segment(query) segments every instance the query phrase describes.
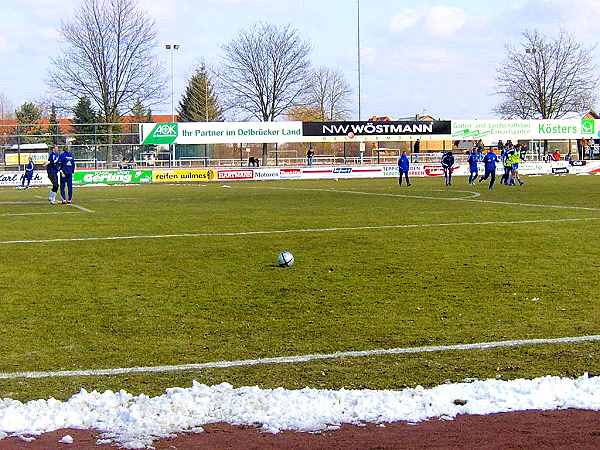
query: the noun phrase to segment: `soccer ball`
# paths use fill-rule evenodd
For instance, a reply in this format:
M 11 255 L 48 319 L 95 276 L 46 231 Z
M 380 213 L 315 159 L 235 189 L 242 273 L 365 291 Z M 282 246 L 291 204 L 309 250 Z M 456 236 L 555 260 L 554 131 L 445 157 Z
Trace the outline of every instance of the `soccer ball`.
M 289 267 L 293 265 L 294 263 L 294 256 L 288 251 L 284 251 L 278 254 L 278 265 L 281 267 Z

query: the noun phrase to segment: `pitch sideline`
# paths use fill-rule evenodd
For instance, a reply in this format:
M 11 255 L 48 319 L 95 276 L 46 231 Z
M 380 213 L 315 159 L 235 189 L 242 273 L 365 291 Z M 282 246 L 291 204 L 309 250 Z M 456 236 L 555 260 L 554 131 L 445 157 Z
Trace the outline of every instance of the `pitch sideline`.
M 588 218 L 537 219 L 509 221 L 454 222 L 431 224 L 407 224 L 343 227 L 309 228 L 278 230 L 268 230 L 233 232 L 217 232 L 189 233 L 154 235 L 143 235 L 86 237 L 42 239 L 0 241 L 0 245 L 39 244 L 74 242 L 107 241 L 140 240 L 186 238 L 201 238 L 236 237 L 266 235 L 298 234 L 309 233 L 320 233 L 354 231 L 405 229 L 472 226 L 499 225 L 518 225 L 525 224 L 581 222 L 599 220 L 600 217 L 590 217 Z
M 585 336 L 498 341 L 440 346 L 427 346 L 338 352 L 326 354 L 316 354 L 227 361 L 219 361 L 203 363 L 175 365 L 82 370 L 60 371 L 0 372 L 0 380 L 83 377 L 96 376 L 111 376 L 136 373 L 166 373 L 212 369 L 223 369 L 239 367 L 253 367 L 263 365 L 298 364 L 305 362 L 379 356 L 457 351 L 482 350 L 501 348 L 510 348 L 527 346 L 573 344 L 592 342 L 600 342 L 600 335 L 589 335 Z
M 451 201 L 461 201 L 502 205 L 513 206 L 532 207 L 554 209 L 567 209 L 589 211 L 600 211 L 600 208 L 564 205 L 536 204 L 502 201 L 486 200 L 478 198 L 481 194 L 473 191 L 464 191 L 454 190 L 449 192 L 469 193 L 474 195 L 466 197 L 439 197 L 418 195 L 406 194 L 384 193 L 348 190 L 319 188 L 297 188 L 275 187 L 252 187 L 252 189 L 266 189 L 279 190 L 302 191 L 311 191 L 335 193 L 353 194 L 357 195 L 408 198 L 432 200 Z

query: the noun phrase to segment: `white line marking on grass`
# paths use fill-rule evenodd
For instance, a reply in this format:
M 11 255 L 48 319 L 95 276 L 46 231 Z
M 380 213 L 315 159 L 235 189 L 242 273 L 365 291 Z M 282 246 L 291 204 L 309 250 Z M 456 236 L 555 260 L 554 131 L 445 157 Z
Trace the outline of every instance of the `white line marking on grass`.
M 413 229 L 442 227 L 465 226 L 506 225 L 534 224 L 545 223 L 564 223 L 600 220 L 600 216 L 593 218 L 575 218 L 503 221 L 466 222 L 427 224 L 410 224 L 367 226 L 341 227 L 297 229 L 253 231 L 240 232 L 190 233 L 155 235 L 141 235 L 119 236 L 65 238 L 30 240 L 18 240 L 0 241 L 0 245 L 23 244 L 37 244 L 71 242 L 104 241 L 138 240 L 151 239 L 195 238 L 208 237 L 236 237 L 260 235 L 298 234 L 303 233 L 336 232 L 370 230 L 403 229 L 408 228 Z
M 41 212 L 19 213 L 4 213 L 0 214 L 0 217 L 19 216 L 28 216 L 49 215 L 53 215 L 74 214 L 78 214 L 77 212 L 61 211 L 58 211 L 54 212 Z
M 469 194 L 469 197 L 464 197 L 467 198 L 476 198 L 481 196 L 481 193 L 477 192 L 461 190 L 454 190 L 450 191 L 446 190 L 438 189 L 439 190 L 435 190 L 435 192 L 453 192 L 464 193 Z
M 9 372 L 0 373 L 0 379 L 9 380 L 18 379 L 79 377 L 96 376 L 110 376 L 135 373 L 157 373 L 204 370 L 209 369 L 243 367 L 250 367 L 262 365 L 296 364 L 314 361 L 393 355 L 456 351 L 483 350 L 499 348 L 510 348 L 526 346 L 572 344 L 600 341 L 600 335 L 589 335 L 587 336 L 516 340 L 484 342 L 480 343 L 413 347 L 338 352 L 326 354 L 316 354 L 227 361 L 220 361 L 191 364 L 123 368 L 53 371 Z
M 0 205 L 36 205 L 45 204 L 48 202 L 30 201 L 0 201 Z
M 90 209 L 80 206 L 81 205 L 72 204 L 71 206 L 82 211 L 89 213 L 94 213 L 94 211 Z
M 248 189 L 263 189 L 278 190 L 301 191 L 312 191 L 334 193 L 346 193 L 359 195 L 380 196 L 386 197 L 409 198 L 435 200 L 445 200 L 449 201 L 468 200 L 479 196 L 482 194 L 470 191 L 452 191 L 454 192 L 467 193 L 471 195 L 468 197 L 439 197 L 419 195 L 388 193 L 368 192 L 349 190 L 336 189 L 316 188 L 297 188 L 275 187 L 248 187 Z M 438 192 L 444 192 L 446 191 L 440 190 Z
M 86 199 L 87 202 L 123 202 L 135 200 L 137 199 L 133 197 L 122 197 L 120 198 L 96 198 Z
M 449 201 L 460 201 L 484 203 L 514 206 L 545 208 L 556 209 L 566 209 L 590 211 L 600 211 L 600 208 L 585 207 L 579 206 L 560 205 L 536 204 L 489 200 L 467 197 L 440 197 L 405 194 L 383 193 L 333 189 L 317 188 L 296 188 L 274 187 L 256 187 L 252 189 L 271 189 L 280 190 L 303 191 L 317 191 L 333 193 L 340 193 L 360 195 L 408 198 Z M 474 194 L 479 194 L 474 192 L 467 191 L 450 190 L 446 192 L 468 192 Z

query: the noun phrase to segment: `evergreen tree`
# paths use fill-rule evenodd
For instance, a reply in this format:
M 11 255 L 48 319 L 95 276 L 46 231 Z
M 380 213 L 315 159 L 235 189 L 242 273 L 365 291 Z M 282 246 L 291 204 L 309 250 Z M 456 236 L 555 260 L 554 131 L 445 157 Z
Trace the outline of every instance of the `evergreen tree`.
M 25 102 L 15 111 L 18 127 L 18 133 L 22 136 L 20 140 L 21 143 L 34 143 L 43 141 L 43 137 L 41 137 L 41 127 L 38 125 L 42 117 L 42 113 L 41 108 L 31 102 Z M 33 137 L 33 135 L 38 135 L 37 137 Z
M 51 107 L 49 119 L 48 133 L 50 134 L 49 143 L 51 145 L 56 145 L 60 143 L 60 129 L 57 117 L 56 110 L 56 106 L 52 103 Z
M 87 97 L 81 97 L 73 110 L 74 116 L 73 118 L 74 130 L 76 136 L 75 143 L 77 145 L 88 145 L 94 143 L 94 135 L 97 131 L 95 125 L 91 125 L 97 122 L 97 116 L 91 105 L 91 100 Z
M 181 122 L 223 121 L 223 112 L 214 89 L 213 83 L 209 79 L 206 66 L 203 63 L 196 71 L 189 81 L 185 92 L 179 104 L 178 112 Z
M 135 101 L 132 107 L 131 113 L 134 123 L 141 123 L 152 122 L 152 113 L 150 109 L 145 107 L 141 102 L 139 98 L 135 100 Z
M 133 104 L 131 111 L 131 123 L 129 123 L 125 138 L 122 143 L 131 144 L 135 144 L 139 143 L 139 135 L 140 125 L 138 124 L 152 122 L 152 114 L 150 109 L 144 106 L 139 98 L 136 98 Z

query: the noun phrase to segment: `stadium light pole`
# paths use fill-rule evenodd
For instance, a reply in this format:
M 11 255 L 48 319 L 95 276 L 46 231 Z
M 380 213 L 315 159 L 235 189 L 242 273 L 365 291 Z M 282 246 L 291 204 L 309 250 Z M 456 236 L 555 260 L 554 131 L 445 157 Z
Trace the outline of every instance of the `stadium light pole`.
M 174 52 L 180 48 L 180 44 L 166 44 L 164 48 L 170 52 L 171 64 L 171 107 L 172 123 L 175 123 L 174 96 L 174 85 L 175 81 L 174 60 Z M 175 144 L 172 144 L 172 165 L 175 166 Z

